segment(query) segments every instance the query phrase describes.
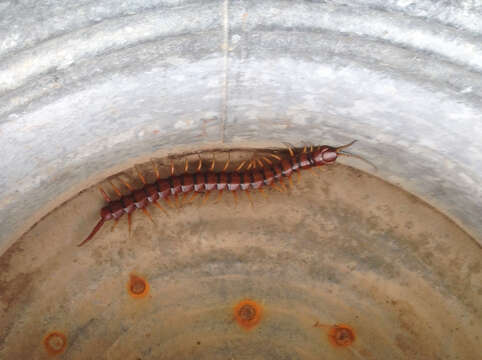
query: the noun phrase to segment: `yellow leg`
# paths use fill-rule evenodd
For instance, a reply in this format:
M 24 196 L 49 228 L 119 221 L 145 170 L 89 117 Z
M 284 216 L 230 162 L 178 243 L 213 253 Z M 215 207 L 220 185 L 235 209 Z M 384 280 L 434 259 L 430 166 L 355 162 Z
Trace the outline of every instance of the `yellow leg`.
M 178 196 L 177 194 L 175 195 L 174 196 L 174 203 L 177 209 L 181 208 L 180 207 Z
M 288 149 L 291 157 L 294 157 L 294 153 L 291 147 L 289 146 L 288 145 Z
M 298 169 L 297 173 L 296 182 L 296 183 L 300 183 L 299 182 L 301 178 L 301 169 Z
M 122 194 L 120 190 L 113 184 L 111 180 L 108 180 L 108 181 L 116 193 L 119 197 L 122 197 Z
M 290 175 L 288 178 L 290 188 L 291 187 L 295 186 L 293 184 L 292 178 Z
M 156 179 L 159 180 L 160 178 L 160 174 L 157 166 L 154 161 L 150 161 L 152 162 L 154 172 L 156 176 Z
M 246 169 L 249 171 L 253 165 L 253 161 L 250 161 Z
M 223 172 L 226 171 L 230 163 L 230 154 L 228 151 L 228 159 L 224 166 L 223 170 L 222 170 Z
M 169 198 L 170 197 L 165 197 L 164 199 L 170 208 L 174 209 L 175 207 Z
M 154 222 L 149 212 L 146 208 L 143 208 L 141 209 L 145 215 L 149 218 L 152 223 L 154 223 Z
M 258 190 L 265 199 L 267 199 L 267 196 L 265 192 L 262 188 L 259 188 Z
M 240 171 L 242 169 L 246 162 L 246 160 L 245 160 L 234 170 L 236 171 Z
M 220 190 L 218 193 L 218 195 L 214 203 L 216 204 L 220 201 L 223 194 L 223 190 Z
M 111 202 L 111 199 L 110 198 L 102 188 L 102 187 L 99 186 L 98 188 L 106 202 Z
M 202 168 L 202 160 L 199 154 L 199 160 L 197 170 L 198 173 Z
M 187 159 L 185 161 L 185 170 L 184 168 L 185 173 L 188 173 L 189 169 L 189 163 Z
M 206 202 L 211 192 L 209 191 L 208 191 L 204 193 L 204 197 L 203 198 L 200 206 L 204 205 Z
M 238 202 L 238 196 L 236 191 L 232 191 L 233 196 L 234 198 L 235 206 L 237 206 Z
M 213 157 L 210 168 L 210 171 L 214 171 L 215 167 L 215 156 L 213 153 Z
M 258 159 L 256 160 L 261 168 L 265 167 L 264 166 L 264 165 L 260 159 Z
M 194 199 L 200 194 L 197 192 L 193 192 L 192 196 L 191 197 L 188 202 L 190 203 L 194 201 Z
M 119 221 L 119 219 L 115 219 L 113 226 L 111 228 L 111 232 L 114 230 L 117 225 Z
M 132 222 L 132 213 L 128 213 L 128 233 L 129 239 L 131 238 L 131 234 Z
M 169 215 L 165 209 L 156 201 L 154 201 L 153 204 L 158 208 L 167 216 L 169 216 Z
M 270 153 L 272 154 L 268 154 L 275 159 L 279 160 L 280 161 L 283 159 L 279 156 L 275 154 Z
M 284 192 L 283 189 L 278 186 L 274 183 L 272 183 L 271 186 L 272 187 L 276 190 L 283 193 Z
M 124 185 L 125 186 L 131 191 L 133 191 L 134 190 L 132 186 L 126 181 L 119 177 L 119 179 Z
M 254 208 L 254 204 L 249 190 L 247 190 L 245 191 L 252 208 Z
M 135 169 L 139 178 L 140 178 L 141 181 L 145 186 L 146 182 L 146 181 L 144 177 L 141 173 L 137 168 L 136 166 Z
M 171 176 L 174 176 L 175 170 L 174 162 L 171 160 Z
M 261 158 L 266 161 L 268 164 L 268 165 L 272 165 L 273 163 L 270 159 L 264 156 Z
M 308 147 L 304 146 L 303 151 L 303 153 L 306 153 L 307 152 L 307 148 Z

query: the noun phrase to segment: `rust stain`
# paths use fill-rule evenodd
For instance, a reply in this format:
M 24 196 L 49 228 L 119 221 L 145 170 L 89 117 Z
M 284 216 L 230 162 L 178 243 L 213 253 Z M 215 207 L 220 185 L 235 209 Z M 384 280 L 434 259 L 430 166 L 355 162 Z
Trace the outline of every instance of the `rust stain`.
M 43 341 L 45 347 L 47 351 L 50 355 L 58 355 L 64 352 L 65 349 L 67 345 L 67 338 L 64 334 L 60 332 L 55 331 L 50 333 L 46 336 L 45 337 Z
M 260 322 L 262 315 L 262 308 L 259 304 L 254 301 L 249 299 L 246 299 L 241 301 L 235 306 L 234 311 L 234 316 L 239 325 L 245 329 L 250 330 L 256 326 Z
M 146 296 L 149 292 L 149 285 L 147 281 L 143 278 L 137 275 L 131 274 L 130 277 L 129 281 L 127 285 L 127 289 L 130 296 L 134 298 L 142 298 Z
M 329 340 L 331 344 L 337 347 L 345 347 L 351 345 L 356 339 L 354 329 L 348 325 L 344 324 L 340 324 L 330 325 L 319 323 L 317 320 L 313 326 L 315 327 L 327 329 L 328 340 Z
M 343 347 L 350 346 L 355 340 L 355 335 L 354 331 L 350 326 L 343 324 L 335 324 L 329 329 L 328 336 L 329 341 L 335 346 L 339 347 Z

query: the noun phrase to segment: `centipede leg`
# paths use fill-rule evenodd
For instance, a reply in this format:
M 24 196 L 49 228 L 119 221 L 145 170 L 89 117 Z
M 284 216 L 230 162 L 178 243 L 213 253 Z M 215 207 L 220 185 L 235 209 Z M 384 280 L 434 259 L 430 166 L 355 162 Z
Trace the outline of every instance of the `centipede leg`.
M 99 188 L 98 186 L 99 190 L 104 198 L 106 202 L 111 202 L 111 199 L 110 198 L 102 188 L 102 187 L 99 186 Z
M 188 202 L 190 203 L 194 201 L 194 199 L 200 194 L 197 192 L 193 192 L 193 193 Z
M 111 232 L 114 230 L 117 225 L 119 221 L 119 219 L 115 219 L 114 222 L 114 223 L 111 228 Z
M 164 199 L 170 208 L 175 209 L 175 207 L 169 198 L 170 197 L 164 197 Z
M 158 180 L 160 179 L 160 175 L 159 170 L 157 166 L 154 161 L 151 161 L 153 166 L 154 172 L 156 176 L 157 181 Z
M 145 208 L 140 209 L 142 210 L 145 215 L 149 218 L 152 223 L 154 223 L 154 220 L 153 220 L 151 215 L 147 209 Z
M 200 205 L 201 206 L 205 204 L 208 199 L 209 195 L 210 195 L 211 191 L 206 191 L 204 194 L 204 196 Z
M 215 167 L 215 163 L 216 163 L 215 159 L 215 155 L 213 152 L 213 157 L 210 168 L 210 171 L 214 171 Z
M 271 187 L 278 191 L 284 193 L 282 192 L 286 192 L 284 190 L 274 183 L 273 184 L 272 182 Z
M 236 191 L 232 191 L 232 193 L 234 198 L 235 206 L 239 205 L 238 204 L 238 196 Z
M 132 213 L 128 213 L 128 225 L 129 239 L 131 238 L 131 234 L 132 222 Z
M 271 153 L 270 152 L 269 156 L 273 157 L 273 158 L 278 160 L 281 161 L 282 159 L 281 157 L 275 154 Z
M 228 159 L 225 164 L 222 171 L 225 172 L 227 169 L 230 163 L 230 154 L 228 151 Z
M 176 209 L 179 209 L 180 207 L 179 199 L 178 194 L 175 194 L 174 197 L 174 202 Z
M 153 204 L 159 209 L 167 216 L 169 216 L 168 212 L 156 201 L 153 201 Z
M 184 172 L 187 174 L 189 171 L 189 163 L 187 159 L 185 161 L 185 167 Z
M 264 168 L 264 166 L 263 162 L 259 159 L 256 160 L 261 168 Z
M 146 185 L 146 181 L 144 177 L 141 173 L 137 168 L 136 166 L 135 169 L 137 173 L 138 176 L 143 184 Z
M 201 171 L 202 167 L 202 160 L 200 154 L 198 154 L 199 158 L 199 160 L 197 168 L 197 172 Z
M 170 163 L 171 169 L 171 173 L 170 171 L 171 176 L 174 176 L 175 170 L 175 166 L 173 161 L 172 159 Z
M 265 189 L 259 188 L 258 190 L 265 199 L 267 199 L 267 195 L 264 190 Z
M 249 190 L 247 190 L 245 191 L 249 201 L 252 208 L 254 208 L 254 204 Z
M 263 156 L 262 159 L 265 160 L 268 165 L 272 165 L 273 163 L 270 159 L 265 156 Z
M 294 186 L 291 174 L 288 178 L 289 186 L 292 187 Z
M 221 199 L 223 194 L 223 190 L 219 190 L 218 195 L 216 198 L 215 202 L 213 203 L 217 204 Z
M 122 197 L 122 194 L 120 190 L 113 184 L 111 180 L 108 180 L 109 183 L 112 187 L 116 193 L 119 197 Z
M 103 218 L 101 218 L 91 232 L 87 237 L 87 238 L 77 245 L 79 247 L 83 245 L 93 238 L 94 236 L 100 229 L 103 225 L 105 221 Z
M 236 171 L 240 171 L 242 169 L 246 162 L 246 160 L 245 160 L 241 162 L 235 170 Z
M 134 190 L 132 186 L 126 181 L 119 177 L 119 179 L 124 185 L 125 186 L 129 189 L 128 190 L 132 192 Z

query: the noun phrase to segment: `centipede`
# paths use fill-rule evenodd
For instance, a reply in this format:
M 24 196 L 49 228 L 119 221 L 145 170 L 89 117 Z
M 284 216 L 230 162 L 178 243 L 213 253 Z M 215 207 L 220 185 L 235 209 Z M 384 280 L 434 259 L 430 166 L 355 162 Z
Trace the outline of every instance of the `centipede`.
M 295 147 L 288 144 L 286 149 L 265 152 L 264 155 L 241 161 L 239 164 L 232 164 L 229 157 L 220 171 L 216 171 L 214 158 L 209 166 L 203 167 L 203 162 L 200 157 L 196 168 L 190 169 L 188 160 L 186 160 L 183 174 L 176 174 L 174 165 L 171 161 L 171 171 L 168 177 L 161 177 L 158 167 L 152 162 L 156 181 L 148 182 L 143 174 L 136 168 L 137 174 L 143 186 L 137 189 L 126 180 L 120 179 L 128 190 L 128 194 L 123 194 L 120 189 L 110 182 L 118 198 L 113 200 L 100 185 L 99 191 L 107 203 L 100 209 L 100 218 L 90 233 L 78 246 L 83 246 L 93 238 L 107 221 L 114 221 L 116 225 L 120 218 L 126 214 L 130 233 L 132 222 L 132 214 L 137 210 L 141 211 L 152 220 L 148 207 L 154 205 L 167 215 L 166 209 L 160 204 L 161 200 L 170 205 L 181 197 L 181 202 L 185 201 L 192 202 L 197 196 L 202 194 L 205 202 L 212 192 L 218 192 L 218 201 L 225 192 L 231 193 L 237 202 L 239 192 L 245 192 L 250 198 L 250 192 L 257 191 L 264 194 L 264 189 L 269 187 L 284 193 L 287 189 L 286 182 L 292 182 L 292 176 L 308 169 L 334 164 L 340 156 L 354 157 L 365 161 L 374 166 L 371 162 L 346 150 L 357 141 L 353 140 L 349 143 L 336 147 L 327 145 Z

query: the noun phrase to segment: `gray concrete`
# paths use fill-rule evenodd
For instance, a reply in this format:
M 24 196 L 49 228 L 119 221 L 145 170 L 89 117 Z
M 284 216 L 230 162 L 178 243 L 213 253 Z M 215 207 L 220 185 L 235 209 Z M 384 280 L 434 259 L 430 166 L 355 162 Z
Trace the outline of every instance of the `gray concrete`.
M 262 144 L 285 141 L 339 144 L 355 138 L 360 141 L 354 150 L 377 164 L 379 170 L 376 175 L 419 196 L 455 220 L 480 242 L 482 238 L 482 193 L 480 185 L 482 177 L 482 119 L 480 114 L 482 85 L 482 18 L 480 1 L 333 1 L 321 2 L 226 1 L 84 1 L 66 6 L 64 1 L 5 1 L 0 4 L 0 142 L 3 151 L 0 161 L 0 252 L 5 250 L 25 230 L 71 195 L 100 179 L 131 158 L 135 160 L 155 151 L 167 151 L 187 145 L 220 143 L 229 146 L 246 141 Z M 359 162 L 349 164 L 371 171 Z

